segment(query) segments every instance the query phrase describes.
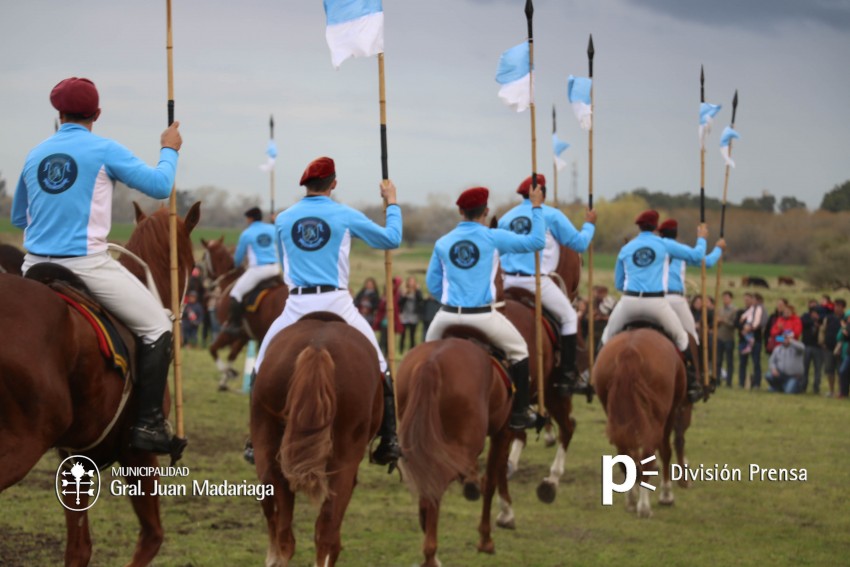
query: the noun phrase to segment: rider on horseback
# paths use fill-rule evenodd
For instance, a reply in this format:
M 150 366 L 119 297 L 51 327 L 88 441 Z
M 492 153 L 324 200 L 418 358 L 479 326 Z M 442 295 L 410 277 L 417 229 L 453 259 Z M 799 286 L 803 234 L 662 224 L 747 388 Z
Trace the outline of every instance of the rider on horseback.
M 334 202 L 330 194 L 337 186 L 334 161 L 330 158 L 322 157 L 311 162 L 303 173 L 300 184 L 306 188 L 306 195 L 302 200 L 279 214 L 275 222 L 277 247 L 284 270 L 284 280 L 290 291 L 283 312 L 272 324 L 265 336 L 257 356 L 254 372 L 259 372 L 268 345 L 277 334 L 309 313 L 324 311 L 335 313 L 360 332 L 372 343 L 384 374 L 384 416 L 379 433 L 382 439 L 371 457 L 378 464 L 392 464 L 401 456 L 396 434 L 396 423 L 392 379 L 372 329 L 355 307 L 348 289 L 349 257 L 352 237 L 360 238 L 371 247 L 385 250 L 398 248 L 402 237 L 402 220 L 400 207 L 396 204 L 396 188 L 390 180 L 382 182 L 380 192 L 386 203 L 386 227 L 381 227 L 353 208 Z
M 497 347 L 504 351 L 510 363 L 509 373 L 516 388 L 513 410 L 508 424 L 512 429 L 521 430 L 536 426 L 538 417 L 530 408 L 528 348 L 523 337 L 507 318 L 493 308 L 492 304 L 495 299 L 494 277 L 498 268 L 500 253 L 521 253 L 541 250 L 545 243 L 545 227 L 541 205 L 543 201 L 543 191 L 538 186 L 530 192 L 531 224 L 528 235 L 519 235 L 507 230 L 486 228 L 485 222 L 489 212 L 487 205 L 489 192 L 486 188 L 478 187 L 464 191 L 456 202 L 464 220 L 454 229 L 436 242 L 427 273 L 426 282 L 432 295 L 440 298 L 443 305 L 430 324 L 425 341 L 438 340 L 449 326 L 458 325 L 473 327 L 481 332 Z
M 274 242 L 275 232 L 274 224 L 262 222 L 262 213 L 258 207 L 253 207 L 244 213 L 248 227 L 240 234 L 234 258 L 234 266 L 241 266 L 247 254 L 248 266 L 246 270 L 233 285 L 230 292 L 230 311 L 228 321 L 223 331 L 232 335 L 237 335 L 242 332 L 243 297 L 262 281 L 280 274 Z
M 546 231 L 546 244 L 541 256 L 540 268 L 541 276 L 541 296 L 543 307 L 554 314 L 560 324 L 561 344 L 560 368 L 554 383 L 557 393 L 565 397 L 573 393 L 592 394 L 592 387 L 584 378 L 580 378 L 576 366 L 578 317 L 568 298 L 548 275 L 557 269 L 560 253 L 560 245 L 568 246 L 580 254 L 587 248 L 594 234 L 597 214 L 594 210 L 587 210 L 581 231 L 576 230 L 570 220 L 557 208 L 542 205 L 543 215 Z M 535 292 L 535 265 L 533 253 L 509 253 L 501 257 L 505 288 L 517 287 Z M 518 234 L 527 234 L 530 229 L 531 202 L 528 197 L 531 184 L 530 176 L 519 185 L 517 193 L 523 196 L 523 202 L 506 213 L 499 221 L 499 228 L 510 230 Z M 537 181 L 545 197 L 546 189 L 544 176 L 537 173 Z
M 704 224 L 698 225 L 696 246 L 692 248 L 670 239 L 664 239 L 655 234 L 659 216 L 656 210 L 646 210 L 634 220 L 641 230 L 639 235 L 623 246 L 618 255 L 615 271 L 615 286 L 625 294 L 613 309 L 602 337 L 602 344 L 632 321 L 638 320 L 651 322 L 661 327 L 674 340 L 686 363 L 688 380 L 688 396 L 691 401 L 697 401 L 705 395 L 700 379 L 696 343 L 692 341 L 665 297 L 667 282 L 667 266 L 670 260 L 676 258 L 691 262 L 700 262 L 704 256 L 708 231 Z
M 57 84 L 51 93 L 50 102 L 58 110 L 61 126 L 55 135 L 35 147 L 28 156 L 13 200 L 12 223 L 25 230 L 24 245 L 28 251 L 23 268 L 24 272 L 37 263 L 50 262 L 63 265 L 80 277 L 96 300 L 126 324 L 141 341 L 136 374 L 138 413 L 130 444 L 139 449 L 163 454 L 171 452 L 171 437 L 167 429 L 162 409 L 172 350 L 171 323 L 162 306 L 142 283 L 108 254 L 106 238 L 111 228 L 111 202 L 115 179 L 154 198 L 168 198 L 174 183 L 178 154 L 182 141 L 176 121 L 162 133 L 159 163 L 155 168 L 150 168 L 117 142 L 91 134 L 93 123 L 100 115 L 98 91 L 89 79 L 72 77 Z

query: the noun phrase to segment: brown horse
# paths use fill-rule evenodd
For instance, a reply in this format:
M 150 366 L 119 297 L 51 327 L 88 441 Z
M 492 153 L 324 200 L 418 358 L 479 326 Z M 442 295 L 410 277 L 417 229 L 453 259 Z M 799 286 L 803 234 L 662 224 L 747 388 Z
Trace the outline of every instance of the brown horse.
M 414 493 L 418 495 L 420 527 L 425 534 L 423 549 L 426 567 L 439 565 L 437 558 L 437 528 L 441 498 L 448 486 L 457 479 L 464 484 L 464 496 L 472 501 L 484 493 L 478 550 L 493 554 L 494 544 L 491 536 L 490 515 L 492 499 L 496 488 L 507 494 L 506 466 L 509 438 L 506 424 L 511 404 L 508 389 L 488 353 L 468 340 L 450 338 L 421 344 L 408 352 L 400 365 L 397 382 L 399 417 L 399 435 L 403 458 L 399 461 L 405 478 Z M 487 435 L 491 438 L 485 473 L 479 489 L 478 472 L 478 456 L 483 451 Z
M 356 482 L 358 468 L 369 443 L 378 430 L 383 414 L 383 397 L 380 369 L 376 355 L 364 356 L 365 352 L 375 352 L 367 339 L 333 314 L 314 314 L 285 329 L 273 339 L 255 381 L 251 406 L 251 437 L 253 441 L 256 470 L 261 483 L 274 486 L 274 496 L 261 501 L 268 526 L 269 544 L 265 566 L 273 567 L 287 566 L 296 548 L 292 529 L 295 492 L 302 491 L 321 506 L 315 526 L 316 565 L 335 566 L 341 550 L 340 527 Z
M 0 296 L 7 298 L 0 303 L 0 343 L 3 347 L 0 351 L 0 491 L 20 481 L 51 447 L 61 447 L 60 455 L 82 454 L 104 467 L 115 461 L 126 467 L 157 467 L 157 456 L 129 448 L 130 429 L 135 419 L 135 405 L 132 392 L 123 412 L 120 407 L 125 378 L 105 362 L 99 350 L 97 338 L 89 323 L 47 286 L 29 279 L 0 274 Z M 165 304 L 170 305 L 168 238 L 168 212 L 164 207 L 147 218 L 136 206 L 137 226 L 126 247 L 148 263 Z M 130 497 L 141 527 L 130 566 L 148 565 L 159 550 L 163 537 L 158 497 L 150 494 L 157 476 L 127 476 L 127 484 L 140 483 L 146 495 Z M 88 565 L 92 552 L 87 513 L 66 510 L 67 538 L 65 565 Z M 199 221 L 199 202 L 178 223 L 181 294 L 192 265 L 190 231 Z M 117 422 L 104 439 L 98 440 L 117 414 Z M 134 272 L 138 268 L 122 259 L 122 263 Z M 64 502 L 73 503 L 74 495 L 67 495 Z M 80 497 L 84 506 L 89 497 L 84 494 Z
M 558 447 L 548 476 L 541 481 L 537 489 L 537 496 L 542 502 L 551 503 L 555 500 L 560 479 L 564 473 L 566 453 L 576 427 L 575 419 L 571 417 L 572 397 L 562 398 L 555 393 L 554 384 L 558 361 L 556 357 L 555 344 L 547 332 L 543 341 L 543 369 L 546 410 L 558 427 Z M 536 329 L 533 307 L 508 298 L 505 302 L 504 314 L 522 334 L 529 349 L 532 399 L 537 398 L 537 385 Z M 561 246 L 559 263 L 554 278 L 556 283 L 560 277 L 568 296 L 571 300 L 576 298 L 581 272 L 581 256 L 568 247 Z M 517 469 L 520 457 L 526 441 L 526 432 L 517 432 L 514 436 L 509 458 L 508 471 L 511 476 Z M 500 494 L 502 510 L 496 523 L 501 527 L 514 527 L 513 513 L 505 496 Z M 579 372 L 587 371 L 589 364 L 580 325 L 576 361 Z M 513 291 L 505 289 L 505 296 L 510 298 Z
M 21 270 L 24 259 L 24 253 L 19 249 L 14 246 L 6 244 L 0 244 L 0 273 L 7 273 L 15 275 L 22 275 L 22 270 Z
M 271 289 L 262 300 L 256 311 L 245 311 L 244 316 L 245 332 L 238 335 L 220 332 L 208 349 L 215 362 L 220 373 L 219 390 L 226 390 L 228 380 L 238 376 L 238 372 L 233 368 L 233 363 L 247 342 L 252 339 L 261 342 L 272 323 L 282 313 L 288 294 L 287 285 L 280 285 Z M 231 299 L 229 293 L 231 287 L 243 272 L 242 267 L 234 267 L 233 255 L 223 243 L 224 236 L 214 241 L 201 240 L 205 250 L 203 264 L 208 277 L 213 279 L 213 293 L 216 297 L 215 316 L 222 326 L 229 317 Z M 230 350 L 226 360 L 220 359 L 219 350 L 229 346 Z
M 690 406 L 686 400 L 686 375 L 685 366 L 674 344 L 659 332 L 648 328 L 640 328 L 620 333 L 611 338 L 599 354 L 594 367 L 596 390 L 608 417 L 607 436 L 620 455 L 628 455 L 636 464 L 638 481 L 644 480 L 642 476 L 657 475 L 656 451 L 664 462 L 659 504 L 673 505 L 672 484 L 670 480 L 672 450 L 669 437 L 674 429 L 681 429 L 682 453 L 677 438 L 677 452 L 682 459 L 684 428 L 677 425 L 686 413 L 690 420 Z M 639 517 L 646 518 L 651 516 L 649 489 L 643 488 L 636 482 L 627 499 L 628 510 L 636 510 Z

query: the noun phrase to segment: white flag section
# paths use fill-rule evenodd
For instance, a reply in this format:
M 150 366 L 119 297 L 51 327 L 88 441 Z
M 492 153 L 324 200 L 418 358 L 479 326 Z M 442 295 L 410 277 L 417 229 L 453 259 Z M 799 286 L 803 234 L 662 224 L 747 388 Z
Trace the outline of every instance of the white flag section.
M 500 57 L 496 80 L 501 86 L 498 95 L 503 102 L 519 112 L 526 110 L 531 105 L 531 77 L 529 57 L 529 45 L 527 41 L 505 51 Z
M 570 147 L 570 144 L 559 139 L 557 133 L 553 133 L 552 137 L 554 158 L 554 162 L 557 169 L 559 171 L 566 167 L 567 163 L 559 157 L 564 151 Z
M 326 38 L 331 52 L 333 66 L 338 69 L 345 60 L 351 57 L 368 57 L 384 52 L 384 21 L 381 0 L 324 0 L 324 4 L 327 20 Z
M 700 106 L 699 138 L 700 142 L 700 146 L 703 150 L 705 147 L 705 140 L 710 132 L 713 117 L 716 116 L 722 107 L 721 105 L 716 105 L 703 102 Z
M 592 114 L 591 97 L 592 79 L 583 77 L 576 77 L 571 74 L 568 78 L 568 87 L 567 89 L 568 99 L 572 105 L 574 113 L 582 130 L 589 131 L 592 126 Z
M 554 159 L 554 163 L 557 170 L 557 171 L 561 171 L 562 170 L 567 166 L 567 162 L 563 160 L 555 154 Z
M 727 126 L 722 133 L 720 147 L 720 151 L 726 163 L 726 165 L 735 168 L 735 163 L 730 156 L 731 152 L 730 148 L 731 140 L 740 138 L 739 133 L 730 127 Z
M 275 159 L 278 155 L 276 144 L 274 140 L 270 140 L 267 147 L 266 153 L 268 157 L 267 162 L 259 166 L 261 170 L 267 172 L 271 171 L 274 167 L 275 163 Z

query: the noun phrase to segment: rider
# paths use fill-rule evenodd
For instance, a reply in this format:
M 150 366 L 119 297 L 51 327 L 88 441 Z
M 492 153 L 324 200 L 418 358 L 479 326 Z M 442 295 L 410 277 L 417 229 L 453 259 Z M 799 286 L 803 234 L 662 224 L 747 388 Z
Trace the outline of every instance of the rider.
M 485 225 L 489 210 L 487 206 L 489 191 L 482 187 L 468 189 L 461 194 L 456 203 L 464 220 L 454 229 L 436 241 L 427 272 L 426 282 L 432 296 L 440 298 L 442 306 L 429 326 L 425 341 L 439 340 L 447 328 L 454 325 L 468 326 L 479 330 L 498 348 L 504 351 L 510 364 L 509 374 L 517 390 L 509 425 L 513 430 L 523 430 L 537 425 L 537 416 L 530 408 L 528 349 L 524 338 L 508 319 L 493 308 L 496 293 L 494 280 L 498 266 L 500 253 L 520 253 L 541 250 L 546 242 L 542 207 L 543 193 L 539 186 L 530 191 L 531 219 L 529 234 L 521 235 L 502 229 L 489 229 Z
M 94 84 L 89 79 L 72 77 L 57 83 L 50 95 L 51 104 L 58 110 L 61 126 L 54 135 L 37 146 L 28 154 L 15 194 L 12 209 L 12 224 L 25 229 L 24 246 L 28 250 L 23 268 L 25 272 L 35 264 L 49 262 L 63 265 L 80 277 L 96 300 L 125 323 L 141 340 L 137 369 L 138 417 L 129 443 L 138 449 L 160 453 L 170 453 L 171 437 L 167 430 L 162 408 L 172 349 L 171 323 L 162 306 L 142 283 L 108 254 L 106 239 L 111 227 L 111 202 L 115 179 L 156 199 L 168 198 L 174 183 L 178 154 L 182 141 L 176 121 L 162 133 L 158 165 L 154 169 L 147 166 L 121 144 L 92 134 L 93 123 L 100 117 L 99 96 Z
M 247 254 L 248 262 L 248 267 L 231 288 L 230 295 L 230 309 L 229 320 L 223 331 L 231 334 L 239 334 L 242 330 L 242 317 L 243 311 L 242 298 L 263 280 L 276 276 L 280 273 L 274 241 L 275 233 L 274 225 L 262 222 L 262 213 L 258 207 L 253 207 L 244 213 L 248 227 L 240 234 L 234 258 L 234 266 L 241 266 Z
M 688 334 L 692 336 L 699 346 L 700 338 L 696 331 L 696 327 L 693 314 L 684 295 L 686 266 L 697 266 L 702 262 L 692 262 L 672 257 L 668 266 L 666 299 L 670 304 Z M 671 218 L 664 221 L 658 228 L 659 235 L 664 239 L 677 240 L 678 232 L 678 222 Z M 720 258 L 726 245 L 725 240 L 720 238 L 711 253 L 705 256 L 705 264 L 707 268 L 713 267 Z
M 381 439 L 371 458 L 378 464 L 392 464 L 401 456 L 397 438 L 392 379 L 372 329 L 355 307 L 349 292 L 349 255 L 352 237 L 360 238 L 371 247 L 385 250 L 398 248 L 402 237 L 402 221 L 401 210 L 396 201 L 396 188 L 390 180 L 383 181 L 379 190 L 386 203 L 386 228 L 371 221 L 361 212 L 332 200 L 331 193 L 337 186 L 334 160 L 327 157 L 321 157 L 309 163 L 299 183 L 306 188 L 306 195 L 302 200 L 278 214 L 275 222 L 276 243 L 284 271 L 284 280 L 290 291 L 283 312 L 272 324 L 265 336 L 257 356 L 255 371 L 259 371 L 267 348 L 275 335 L 307 314 L 319 311 L 328 311 L 338 315 L 364 335 L 372 344 L 384 375 L 384 416 L 379 432 Z
M 576 357 L 578 318 L 575 310 L 567 297 L 548 275 L 557 269 L 560 257 L 560 245 L 567 246 L 580 253 L 586 250 L 594 234 L 597 215 L 593 209 L 585 212 L 585 222 L 580 232 L 576 229 L 568 218 L 558 208 L 542 205 L 543 215 L 546 231 L 546 244 L 540 259 L 540 288 L 543 307 L 550 311 L 557 319 L 561 326 L 561 350 L 560 367 L 553 384 L 560 396 L 567 396 L 574 392 L 587 394 L 593 391 L 585 378 L 579 378 L 576 366 Z M 505 288 L 518 287 L 535 293 L 535 262 L 533 253 L 508 253 L 501 257 Z M 518 234 L 527 234 L 530 230 L 530 215 L 532 206 L 528 196 L 532 181 L 529 176 L 519 186 L 516 192 L 523 196 L 523 202 L 506 213 L 499 221 L 499 228 L 510 230 Z M 537 174 L 537 182 L 546 198 L 546 182 L 543 175 Z
M 693 262 L 700 262 L 704 256 L 708 230 L 704 224 L 698 225 L 696 246 L 692 248 L 670 239 L 664 239 L 655 234 L 659 216 L 656 210 L 646 210 L 634 220 L 641 230 L 639 235 L 622 247 L 618 255 L 615 271 L 615 286 L 625 294 L 614 308 L 602 336 L 602 344 L 632 321 L 644 320 L 657 324 L 674 340 L 686 363 L 688 382 L 688 396 L 691 401 L 696 401 L 705 395 L 699 377 L 698 359 L 696 343 L 689 340 L 689 336 L 670 305 L 664 298 L 666 289 L 666 267 L 670 259 L 677 258 Z

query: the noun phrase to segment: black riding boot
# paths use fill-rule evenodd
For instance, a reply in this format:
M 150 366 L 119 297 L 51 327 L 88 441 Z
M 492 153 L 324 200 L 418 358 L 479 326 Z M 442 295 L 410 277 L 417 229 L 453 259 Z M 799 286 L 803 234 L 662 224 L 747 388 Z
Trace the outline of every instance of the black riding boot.
M 137 421 L 131 432 L 131 447 L 160 454 L 167 454 L 171 452 L 171 442 L 172 436 L 167 427 L 162 409 L 172 352 L 172 332 L 166 332 L 151 345 L 141 345 L 137 367 L 136 394 L 138 406 Z
M 232 297 L 230 297 L 229 312 L 229 318 L 222 332 L 232 335 L 239 335 L 242 331 L 242 325 L 243 309 L 241 301 L 237 301 Z
M 509 427 L 514 430 L 522 431 L 536 426 L 538 421 L 538 415 L 530 408 L 529 359 L 526 358 L 509 366 L 508 372 L 516 390 L 514 396 L 512 412 L 509 419 Z
M 705 391 L 700 377 L 699 358 L 697 351 L 698 347 L 692 337 L 689 337 L 689 344 L 688 349 L 683 352 L 686 367 L 687 383 L 687 398 L 692 403 L 696 403 L 701 399 L 705 398 Z
M 557 394 L 563 398 L 575 393 L 587 395 L 589 403 L 594 393 L 593 387 L 587 381 L 586 377 L 579 374 L 576 365 L 577 334 L 567 335 L 561 337 L 561 354 L 560 365 L 553 385 Z
M 394 396 L 392 378 L 388 369 L 384 376 L 383 382 L 384 404 L 384 410 L 382 422 L 379 431 L 380 441 L 378 446 L 372 454 L 372 461 L 379 465 L 394 465 L 397 460 L 401 457 L 401 451 L 396 432 L 396 420 Z

